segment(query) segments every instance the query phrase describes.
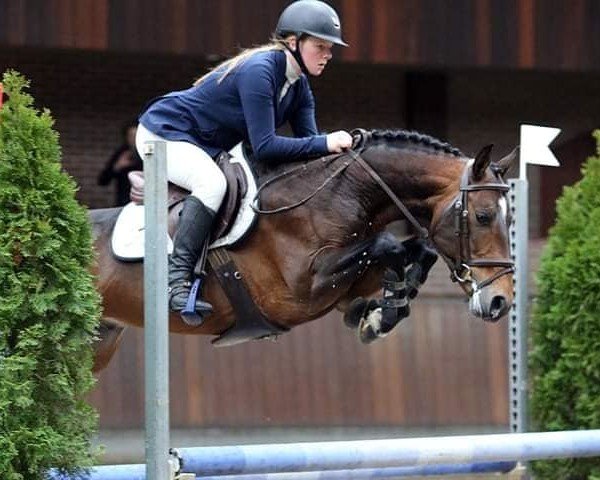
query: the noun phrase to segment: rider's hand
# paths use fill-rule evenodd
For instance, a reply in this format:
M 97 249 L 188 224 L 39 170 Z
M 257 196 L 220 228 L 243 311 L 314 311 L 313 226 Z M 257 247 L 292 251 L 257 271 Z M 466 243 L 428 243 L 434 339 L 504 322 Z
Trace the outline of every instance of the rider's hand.
M 339 153 L 343 151 L 352 147 L 353 139 L 351 135 L 347 131 L 340 130 L 327 135 L 327 148 L 330 153 Z

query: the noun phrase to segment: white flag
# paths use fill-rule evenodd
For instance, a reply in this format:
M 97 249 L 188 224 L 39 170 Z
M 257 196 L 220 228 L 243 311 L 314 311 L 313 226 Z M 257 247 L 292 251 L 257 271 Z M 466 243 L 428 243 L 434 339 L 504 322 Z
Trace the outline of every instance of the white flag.
M 533 125 L 521 125 L 520 130 L 520 162 L 521 178 L 525 178 L 525 169 L 527 164 L 533 164 L 551 166 L 559 166 L 560 164 L 549 147 L 550 143 L 557 137 L 561 130 L 557 128 L 537 126 Z

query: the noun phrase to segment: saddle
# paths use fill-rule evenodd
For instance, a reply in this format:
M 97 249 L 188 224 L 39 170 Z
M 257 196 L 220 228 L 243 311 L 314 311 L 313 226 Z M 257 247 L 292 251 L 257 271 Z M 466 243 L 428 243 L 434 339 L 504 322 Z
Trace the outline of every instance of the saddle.
M 227 184 L 226 194 L 219 210 L 216 215 L 208 253 L 208 261 L 231 304 L 236 315 L 236 320 L 233 326 L 211 342 L 216 346 L 229 346 L 255 339 L 273 338 L 289 330 L 271 323 L 256 305 L 239 270 L 225 247 L 232 248 L 245 238 L 256 222 L 257 214 L 251 207 L 257 190 L 256 181 L 246 159 L 248 154 L 240 143 L 231 153 L 221 152 L 216 161 L 226 178 Z M 174 235 L 184 198 L 191 193 L 169 182 L 168 189 L 168 228 L 170 236 Z M 131 185 L 130 196 L 132 203 L 125 207 L 123 212 L 130 207 L 139 218 L 139 211 L 144 199 L 144 177 L 142 171 L 133 171 L 128 174 Z M 195 270 L 200 272 L 204 267 L 205 258 L 201 258 Z M 133 223 L 124 218 L 122 223 Z M 132 260 L 127 258 L 119 257 L 123 260 Z
M 233 157 L 229 152 L 222 152 L 217 159 L 217 164 L 224 174 L 227 182 L 227 188 L 225 196 L 220 208 L 215 218 L 213 230 L 211 234 L 211 241 L 215 241 L 227 235 L 230 231 L 237 217 L 241 204 L 242 199 L 248 192 L 248 182 L 246 173 L 240 163 L 230 162 Z M 169 233 L 173 234 L 182 205 L 181 204 L 184 199 L 191 192 L 169 182 L 168 187 Z M 128 176 L 131 185 L 130 198 L 135 205 L 143 205 L 144 195 L 144 176 L 142 171 L 131 171 Z

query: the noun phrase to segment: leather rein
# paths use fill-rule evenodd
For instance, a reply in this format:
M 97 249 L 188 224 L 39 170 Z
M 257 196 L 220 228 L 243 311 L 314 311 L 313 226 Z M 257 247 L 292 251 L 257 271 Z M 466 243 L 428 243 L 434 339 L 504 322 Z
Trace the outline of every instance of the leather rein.
M 503 276 L 514 272 L 514 262 L 509 259 L 475 259 L 471 257 L 468 210 L 468 192 L 487 190 L 498 191 L 506 195 L 510 187 L 498 178 L 499 182 L 471 185 L 469 181 L 472 170 L 471 166 L 466 166 L 461 178 L 461 183 L 458 196 L 446 209 L 440 220 L 450 214 L 454 215 L 455 234 L 459 245 L 459 257 L 453 259 L 443 254 L 436 248 L 438 252 L 447 264 L 451 272 L 451 280 L 462 284 L 471 283 L 475 287 L 468 293 L 471 295 L 489 285 L 499 278 Z M 388 196 L 416 230 L 421 238 L 426 239 L 435 248 L 434 235 L 430 235 L 428 230 L 421 225 L 404 204 L 368 162 L 353 148 L 339 155 L 322 159 L 322 163 L 331 163 L 347 154 L 366 171 Z M 262 190 L 285 177 L 307 170 L 308 165 L 304 164 L 284 172 L 268 180 L 259 187 L 250 207 L 257 213 L 266 215 L 280 213 L 291 210 L 307 202 L 323 189 L 329 183 L 343 172 L 351 165 L 351 161 L 345 160 L 325 181 L 306 197 L 295 203 L 274 209 L 264 211 L 255 205 Z M 472 275 L 471 267 L 503 267 L 501 270 L 480 282 L 476 282 Z M 432 227 L 432 232 L 436 231 L 439 220 L 436 225 Z M 362 150 L 358 145 L 358 151 Z M 311 166 L 318 163 L 314 162 Z

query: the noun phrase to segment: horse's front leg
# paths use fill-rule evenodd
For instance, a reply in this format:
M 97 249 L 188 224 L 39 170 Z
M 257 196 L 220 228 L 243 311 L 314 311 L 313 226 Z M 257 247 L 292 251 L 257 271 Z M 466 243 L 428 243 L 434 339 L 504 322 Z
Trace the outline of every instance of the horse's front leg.
M 388 232 L 382 232 L 370 238 L 344 249 L 334 249 L 330 251 L 323 249 L 313 262 L 312 267 L 313 282 L 311 292 L 312 298 L 319 298 L 328 297 L 331 291 L 347 290 L 370 268 L 374 265 L 388 266 L 395 270 L 404 272 L 405 258 L 407 250 L 395 236 Z
M 426 280 L 430 270 L 437 260 L 437 255 L 434 250 L 428 247 L 424 241 L 418 238 L 414 238 L 401 242 L 402 249 L 395 248 L 382 257 L 384 264 L 388 267 L 384 273 L 383 282 L 383 299 L 366 300 L 362 297 L 355 298 L 350 304 L 345 314 L 344 321 L 350 328 L 358 328 L 359 337 L 363 343 L 370 343 L 374 340 L 385 336 L 404 318 L 410 314 L 409 300 L 415 298 L 419 288 Z M 402 256 L 394 257 L 394 252 L 402 250 Z
M 438 255 L 434 249 L 430 247 L 425 241 L 417 237 L 413 237 L 403 242 L 403 246 L 407 249 L 407 265 L 410 265 L 406 273 L 406 278 L 407 294 L 410 299 L 414 299 L 418 293 L 419 289 L 425 282 L 431 269 L 438 259 Z
M 353 287 L 355 283 L 366 271 L 374 266 L 387 267 L 384 276 L 384 299 L 370 302 L 361 297 L 351 304 L 351 309 L 345 314 L 345 321 L 349 326 L 357 327 L 360 321 L 366 317 L 368 312 L 377 309 L 380 317 L 381 328 L 373 326 L 379 335 L 383 335 L 393 328 L 400 320 L 409 315 L 409 310 L 406 287 L 403 283 L 407 257 L 415 256 L 413 243 L 404 244 L 389 232 L 383 232 L 346 249 L 330 251 L 325 250 L 314 260 L 312 271 L 313 275 L 312 298 L 321 300 L 331 298 L 331 294 L 335 289 L 344 291 Z

